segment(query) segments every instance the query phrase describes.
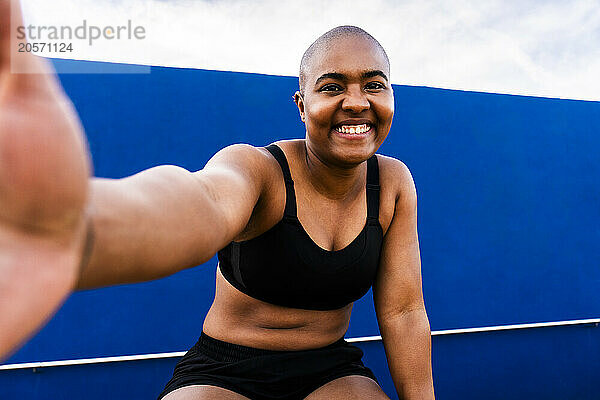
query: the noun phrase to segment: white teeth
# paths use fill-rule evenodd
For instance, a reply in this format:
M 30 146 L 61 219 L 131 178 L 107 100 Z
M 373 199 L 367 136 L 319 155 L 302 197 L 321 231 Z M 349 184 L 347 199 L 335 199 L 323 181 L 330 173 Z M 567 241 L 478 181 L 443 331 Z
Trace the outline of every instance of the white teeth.
M 370 126 L 367 124 L 363 124 L 361 125 L 343 125 L 336 128 L 337 131 L 341 133 L 350 134 L 362 134 L 367 132 L 370 130 Z

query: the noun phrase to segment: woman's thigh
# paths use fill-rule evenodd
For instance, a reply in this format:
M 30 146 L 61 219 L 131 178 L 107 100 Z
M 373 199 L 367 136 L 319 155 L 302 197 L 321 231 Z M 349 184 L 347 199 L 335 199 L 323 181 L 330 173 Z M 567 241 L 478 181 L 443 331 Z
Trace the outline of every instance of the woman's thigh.
M 220 387 L 204 385 L 190 385 L 192 386 L 187 386 L 177 389 L 165 396 L 162 400 L 249 400 L 248 398 L 229 390 Z
M 360 400 L 364 399 L 377 400 L 389 400 L 389 398 L 382 390 L 376 382 L 368 377 L 356 375 L 352 375 L 336 379 L 320 387 L 304 399 L 307 400 Z

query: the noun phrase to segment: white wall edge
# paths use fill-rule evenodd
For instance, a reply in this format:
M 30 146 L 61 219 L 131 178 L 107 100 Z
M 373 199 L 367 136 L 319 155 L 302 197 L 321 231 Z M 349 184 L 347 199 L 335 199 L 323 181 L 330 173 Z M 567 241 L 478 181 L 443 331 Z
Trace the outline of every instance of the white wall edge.
M 187 351 L 118 356 L 78 359 L 51 361 L 8 364 L 4 365 L 0 365 L 0 371 L 23 369 L 81 365 L 105 363 L 129 361 L 135 361 L 157 359 L 182 357 Z M 505 325 L 441 330 L 431 332 L 431 336 L 437 336 L 461 334 L 502 331 L 562 326 L 583 325 L 593 325 L 598 326 L 600 323 L 600 318 L 595 318 L 591 319 L 586 319 L 548 322 Z M 383 340 L 381 336 L 364 336 L 366 337 L 347 338 L 346 341 L 350 343 L 377 341 Z

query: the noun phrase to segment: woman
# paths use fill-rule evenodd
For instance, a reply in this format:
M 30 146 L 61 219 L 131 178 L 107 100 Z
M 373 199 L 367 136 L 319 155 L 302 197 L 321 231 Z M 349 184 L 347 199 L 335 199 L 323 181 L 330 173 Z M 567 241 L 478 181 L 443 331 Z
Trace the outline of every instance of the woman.
M 47 64 L 26 54 L 12 54 L 6 32 L 2 32 L 0 148 L 8 157 L 0 158 L 0 247 L 7 256 L 0 265 L 11 290 L 0 295 L 0 352 L 6 353 L 47 318 L 73 287 L 86 288 L 156 279 L 205 262 L 219 253 L 216 296 L 205 320 L 200 340 L 179 363 L 161 399 L 387 399 L 370 370 L 361 363 L 362 352 L 343 341 L 353 303 L 373 285 L 375 307 L 391 373 L 400 399 L 433 399 L 430 354 L 430 331 L 422 297 L 416 221 L 416 195 L 410 172 L 399 160 L 375 154 L 390 130 L 394 104 L 387 57 L 377 41 L 357 27 L 338 27 L 319 38 L 307 51 L 300 67 L 300 90 L 293 96 L 306 127 L 306 139 L 281 141 L 262 149 L 238 144 L 219 151 L 202 170 L 193 173 L 175 166 L 159 166 L 121 180 L 87 179 L 89 165 L 81 127 Z M 11 66 L 40 72 L 22 76 L 9 72 Z M 2 23 L 7 20 L 9 0 L 0 0 Z M 6 326 L 22 328 L 16 333 L 6 334 Z

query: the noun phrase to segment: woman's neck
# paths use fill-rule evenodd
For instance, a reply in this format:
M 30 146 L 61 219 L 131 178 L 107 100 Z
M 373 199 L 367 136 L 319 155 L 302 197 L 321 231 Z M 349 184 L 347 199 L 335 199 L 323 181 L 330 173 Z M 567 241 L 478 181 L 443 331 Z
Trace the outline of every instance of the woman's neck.
M 327 164 L 315 153 L 310 148 L 305 141 L 302 141 L 302 150 L 304 172 L 309 184 L 320 194 L 325 197 L 332 200 L 339 200 L 343 199 L 350 200 L 354 199 L 356 195 L 361 194 L 365 181 L 364 163 L 351 167 L 345 167 Z

